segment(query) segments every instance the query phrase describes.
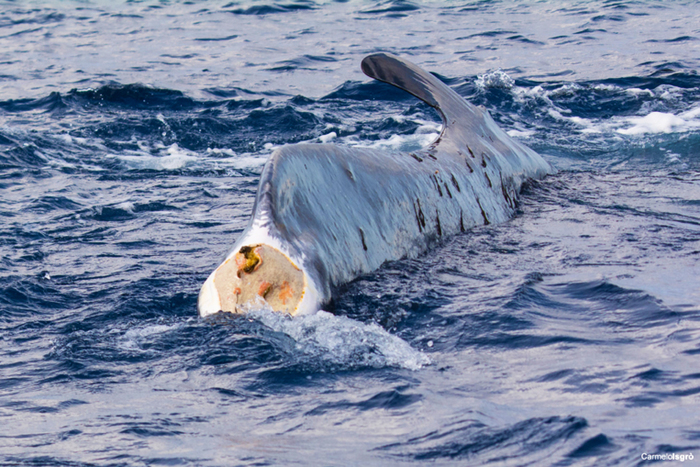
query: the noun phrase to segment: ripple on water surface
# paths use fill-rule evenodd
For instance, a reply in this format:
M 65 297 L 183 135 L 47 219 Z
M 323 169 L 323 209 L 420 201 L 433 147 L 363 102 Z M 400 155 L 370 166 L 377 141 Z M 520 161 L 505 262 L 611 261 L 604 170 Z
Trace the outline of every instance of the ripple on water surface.
M 700 392 L 695 360 L 700 352 L 698 302 L 700 102 L 695 9 L 680 2 L 509 3 L 351 2 L 196 2 L 97 4 L 51 2 L 29 7 L 3 1 L 0 16 L 0 309 L 0 463 L 11 465 L 292 464 L 365 465 L 403 464 L 622 465 L 641 463 L 640 453 L 699 452 L 696 400 Z M 367 79 L 358 68 L 361 58 L 379 48 L 405 56 L 428 69 L 470 101 L 488 109 L 504 131 L 542 153 L 560 172 L 525 187 L 517 215 L 506 223 L 477 228 L 448 240 L 421 258 L 389 263 L 338 290 L 328 312 L 293 320 L 259 307 L 246 316 L 196 317 L 197 290 L 247 224 L 264 162 L 279 145 L 301 142 L 411 151 L 427 146 L 441 131 L 438 113 L 401 91 Z

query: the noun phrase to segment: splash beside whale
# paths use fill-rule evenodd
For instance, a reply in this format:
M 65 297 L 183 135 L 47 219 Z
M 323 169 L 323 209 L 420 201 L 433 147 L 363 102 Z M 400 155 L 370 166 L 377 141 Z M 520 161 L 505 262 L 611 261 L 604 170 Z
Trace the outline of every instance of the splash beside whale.
M 540 155 L 511 138 L 499 128 L 487 112 L 470 104 L 438 79 L 407 60 L 385 53 L 369 55 L 362 62 L 362 70 L 367 75 L 405 90 L 438 110 L 443 120 L 443 128 L 439 137 L 426 150 L 405 153 L 317 144 L 295 144 L 276 149 L 263 169 L 250 223 L 223 262 L 212 273 L 201 288 L 198 303 L 199 314 L 205 316 L 221 311 L 243 312 L 246 304 L 263 299 L 274 310 L 295 315 L 313 314 L 328 302 L 337 287 L 378 268 L 386 261 L 418 256 L 445 238 L 478 225 L 505 221 L 513 215 L 521 186 L 529 178 L 540 178 L 553 170 Z

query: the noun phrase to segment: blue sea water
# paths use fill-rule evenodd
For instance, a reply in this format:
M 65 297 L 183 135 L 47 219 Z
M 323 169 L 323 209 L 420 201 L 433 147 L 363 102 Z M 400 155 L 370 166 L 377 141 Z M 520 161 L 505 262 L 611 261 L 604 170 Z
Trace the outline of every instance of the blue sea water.
M 237 465 L 647 465 L 651 455 L 677 455 L 684 465 L 700 463 L 700 78 L 700 6 L 697 2 L 625 1 L 264 1 L 0 1 L 0 465 L 44 466 Z M 246 226 L 265 159 L 279 145 L 302 142 L 409 150 L 428 145 L 440 131 L 439 116 L 415 98 L 363 76 L 358 65 L 365 55 L 381 50 L 399 54 L 433 72 L 471 102 L 486 107 L 505 131 L 542 154 L 558 172 L 525 187 L 516 216 L 505 224 L 482 226 L 450 239 L 419 259 L 392 262 L 340 289 L 326 311 L 293 321 L 260 308 L 249 315 L 199 319 L 195 308 L 199 287 Z

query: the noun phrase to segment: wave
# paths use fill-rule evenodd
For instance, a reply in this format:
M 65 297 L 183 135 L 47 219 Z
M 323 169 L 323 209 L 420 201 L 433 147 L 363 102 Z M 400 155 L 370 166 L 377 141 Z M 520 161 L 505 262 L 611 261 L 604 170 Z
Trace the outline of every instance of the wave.
M 376 324 L 364 324 L 342 316 L 336 316 L 324 311 L 320 311 L 314 315 L 292 319 L 287 316 L 262 307 L 257 307 L 249 311 L 248 316 L 258 320 L 273 330 L 287 335 L 294 339 L 294 359 L 305 366 L 309 365 L 314 368 L 342 370 L 364 368 L 380 368 L 391 366 L 415 370 L 429 364 L 430 360 L 425 354 L 410 347 L 408 343 L 398 337 L 392 335 Z
M 385 0 L 387 1 L 380 2 L 372 6 L 359 11 L 358 13 L 368 15 L 372 14 L 377 15 L 383 14 L 388 17 L 398 18 L 405 17 L 407 12 L 419 10 L 421 7 L 415 3 L 405 0 Z
M 332 142 L 353 146 L 378 147 L 393 150 L 416 150 L 429 144 L 440 131 L 436 112 L 402 91 L 380 82 L 348 82 L 319 99 L 296 96 L 270 101 L 238 88 L 213 88 L 208 91 L 213 100 L 192 99 L 180 91 L 139 85 L 109 84 L 96 89 L 72 90 L 65 95 L 54 92 L 42 98 L 0 101 L 0 108 L 12 117 L 31 122 L 33 113 L 46 113 L 54 123 L 57 135 L 38 135 L 18 127 L 0 128 L 0 168 L 54 167 L 62 171 L 106 171 L 105 176 L 126 171 L 187 171 L 191 173 L 219 172 L 235 175 L 236 171 L 259 170 L 260 162 L 278 145 L 297 142 Z M 659 77 L 634 77 L 583 82 L 513 80 L 505 70 L 497 70 L 475 77 L 441 78 L 473 103 L 487 107 L 497 122 L 513 137 L 523 139 L 536 150 L 547 155 L 593 161 L 631 152 L 638 153 L 640 162 L 674 166 L 700 163 L 700 158 L 692 158 L 700 144 L 700 114 L 697 103 L 700 92 L 700 79 L 691 73 Z M 304 56 L 300 60 L 310 63 L 326 57 Z M 685 134 L 680 140 L 672 135 Z
M 114 84 L 103 86 L 97 89 L 87 89 L 83 90 L 73 89 L 66 95 L 66 101 L 75 105 L 84 107 L 93 106 L 99 106 L 124 107 L 130 109 L 149 110 L 153 111 L 164 110 L 185 110 L 204 107 L 208 104 L 204 102 L 198 102 L 186 96 L 180 91 L 150 87 L 140 84 L 130 84 L 126 85 Z
M 298 1 L 287 3 L 274 3 L 259 5 L 253 5 L 248 7 L 236 8 L 229 10 L 224 10 L 236 15 L 264 15 L 295 12 L 302 11 L 317 9 L 315 2 L 308 0 L 296 0 Z M 239 3 L 232 3 L 222 7 L 225 9 L 238 4 Z
M 58 92 L 51 92 L 48 96 L 37 99 L 20 99 L 16 100 L 0 101 L 0 108 L 7 112 L 20 112 L 42 110 L 48 112 L 52 112 L 58 110 L 65 109 L 67 106 Z
M 440 429 L 421 436 L 415 437 L 403 442 L 383 446 L 377 450 L 390 452 L 397 457 L 407 457 L 420 461 L 435 461 L 441 459 L 469 459 L 469 463 L 482 464 L 493 462 L 503 463 L 516 458 L 519 463 L 530 461 L 534 463 L 541 462 L 545 459 L 551 459 L 553 452 L 560 451 L 565 442 L 583 432 L 588 426 L 586 419 L 571 416 L 567 417 L 532 418 L 508 426 L 492 427 L 480 421 L 477 417 L 450 422 L 449 428 Z
M 382 101 L 392 101 L 397 102 L 410 100 L 415 101 L 415 98 L 410 95 L 406 92 L 388 84 L 377 81 L 365 82 L 347 81 L 332 92 L 324 96 L 320 100 L 321 102 L 331 100 L 344 101 L 348 100 L 353 101 L 363 101 L 376 99 L 380 95 Z

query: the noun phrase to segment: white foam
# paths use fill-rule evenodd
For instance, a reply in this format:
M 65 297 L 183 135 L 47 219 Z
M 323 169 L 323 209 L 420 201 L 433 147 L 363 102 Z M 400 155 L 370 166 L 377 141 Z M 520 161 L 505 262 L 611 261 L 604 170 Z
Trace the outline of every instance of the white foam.
M 236 169 L 248 170 L 249 169 L 256 169 L 263 166 L 269 158 L 269 153 L 258 154 L 254 155 L 249 153 L 238 154 L 233 150 L 225 148 L 207 148 L 207 154 L 222 155 L 231 156 L 223 160 L 217 161 L 217 165 L 219 164 Z M 267 143 L 263 146 L 267 150 L 273 150 L 277 147 L 271 143 Z
M 67 144 L 72 144 L 73 142 L 73 137 L 70 135 L 66 133 L 62 134 L 59 134 L 55 136 L 56 139 L 63 142 Z
M 598 84 L 593 86 L 593 89 L 598 91 L 617 92 L 623 89 L 618 86 L 609 84 Z
M 626 119 L 626 123 L 630 123 L 633 125 L 628 128 L 615 130 L 619 133 L 626 135 L 637 135 L 651 133 L 669 133 L 687 131 L 700 127 L 700 121 L 695 120 L 700 113 L 700 109 L 694 109 L 678 116 L 669 113 L 657 112 L 652 112 L 645 116 L 641 117 L 633 117 Z
M 700 117 L 700 106 L 695 108 L 681 114 L 680 113 L 680 117 L 687 120 L 688 119 L 694 119 Z
M 232 149 L 224 148 L 207 148 L 207 150 L 206 150 L 208 154 L 217 154 L 217 155 L 221 154 L 229 156 L 236 156 L 236 154 Z
M 592 121 L 588 119 L 583 118 L 574 116 L 568 117 L 563 115 L 558 109 L 554 108 L 547 109 L 547 111 L 550 116 L 558 120 L 569 122 L 581 127 L 580 131 L 583 133 L 597 133 L 601 132 L 600 126 Z
M 525 88 L 514 86 L 511 91 L 517 101 L 524 102 L 529 99 L 541 99 L 545 101 L 548 106 L 551 106 L 562 112 L 567 113 L 569 110 L 556 107 L 550 99 L 550 92 L 545 90 L 542 86 L 538 85 L 532 88 Z
M 322 143 L 327 143 L 331 141 L 336 138 L 337 138 L 337 133 L 335 132 L 331 132 L 327 134 L 320 136 L 319 139 Z
M 258 304 L 250 308 L 248 315 L 264 324 L 275 331 L 289 335 L 296 343 L 296 351 L 319 363 L 347 368 L 370 367 L 378 368 L 387 367 L 398 367 L 413 370 L 417 370 L 431 363 L 429 358 L 421 352 L 412 348 L 407 342 L 391 334 L 376 324 L 364 324 L 348 318 L 339 316 L 320 310 L 316 314 L 291 318 L 287 314 L 278 313 Z
M 269 154 L 267 154 L 254 156 L 252 155 L 241 156 L 236 158 L 229 161 L 229 165 L 236 169 L 253 169 L 261 167 L 265 164 L 269 157 Z
M 158 335 L 180 328 L 182 324 L 177 324 L 175 325 L 153 325 L 142 327 L 138 327 L 127 330 L 118 340 L 117 347 L 124 350 L 135 351 L 142 351 L 141 346 L 144 341 L 148 341 L 153 336 Z
M 419 133 L 411 135 L 393 135 L 388 139 L 376 141 L 371 143 L 363 142 L 357 142 L 349 141 L 351 146 L 356 147 L 398 151 L 403 152 L 409 152 L 421 150 L 427 147 L 440 135 L 438 131 L 433 133 Z
M 132 202 L 126 201 L 125 201 L 112 206 L 115 208 L 123 210 L 129 213 L 134 213 L 135 211 L 135 206 Z
M 436 138 L 440 133 L 442 128 L 442 124 L 431 122 L 426 122 L 418 122 L 422 124 L 416 129 L 415 134 L 429 135 Z
M 678 114 L 653 111 L 645 104 L 642 108 L 642 112 L 649 112 L 646 116 L 616 117 L 604 120 L 583 118 L 571 115 L 571 110 L 558 107 L 550 98 L 565 96 L 569 97 L 574 96 L 584 88 L 575 83 L 567 84 L 552 90 L 546 90 L 540 86 L 525 89 L 518 86 L 499 85 L 499 80 L 506 79 L 499 73 L 491 71 L 476 81 L 482 87 L 503 87 L 509 89 L 516 101 L 524 103 L 534 100 L 541 101 L 536 105 L 545 110 L 550 117 L 576 126 L 578 132 L 586 134 L 597 134 L 636 135 L 684 132 L 700 129 L 700 106 Z M 682 97 L 683 89 L 670 85 L 662 85 L 652 90 L 636 88 L 625 89 L 616 85 L 599 84 L 592 87 L 597 91 L 616 93 L 624 92 L 633 96 L 643 98 L 652 97 L 659 100 L 676 101 Z M 526 137 L 533 134 L 517 128 L 508 131 L 509 136 Z
M 497 69 L 478 76 L 476 82 L 475 81 L 476 86 L 482 89 L 491 88 L 511 89 L 515 83 L 513 79 L 506 73 L 500 69 Z
M 682 99 L 683 93 L 683 89 L 672 85 L 664 84 L 660 85 L 654 89 L 654 94 L 660 98 L 667 101 L 674 100 Z
M 535 132 L 534 131 L 526 130 L 523 131 L 515 129 L 511 129 L 513 130 L 508 130 L 507 133 L 510 137 L 524 138 L 528 138 L 531 136 L 535 134 Z
M 676 163 L 681 162 L 681 155 L 676 153 L 669 152 L 666 155 L 667 160 L 672 163 Z
M 146 153 L 135 155 L 110 155 L 107 157 L 113 157 L 125 162 L 128 167 L 134 169 L 167 170 L 174 170 L 182 168 L 197 160 L 195 153 L 179 147 L 176 143 L 164 148 L 166 155 L 153 155 Z
M 576 83 L 568 83 L 549 91 L 548 96 L 551 97 L 569 97 L 574 96 L 583 89 L 582 86 Z M 536 87 L 543 91 L 540 85 Z
M 654 94 L 651 90 L 647 89 L 633 88 L 629 88 L 624 90 L 627 93 L 635 96 L 639 96 L 643 94 L 645 94 L 653 98 Z

